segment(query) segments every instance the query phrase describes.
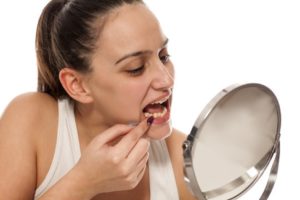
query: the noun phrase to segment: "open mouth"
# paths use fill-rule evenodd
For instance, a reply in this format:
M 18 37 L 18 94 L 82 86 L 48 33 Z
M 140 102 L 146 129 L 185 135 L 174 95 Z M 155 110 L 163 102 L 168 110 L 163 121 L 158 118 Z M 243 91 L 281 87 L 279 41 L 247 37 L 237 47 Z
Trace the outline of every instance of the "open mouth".
M 143 113 L 146 118 L 148 118 L 152 116 L 154 117 L 154 122 L 160 123 L 163 122 L 167 121 L 169 119 L 170 111 L 170 103 L 171 99 L 169 95 L 168 97 L 165 98 L 155 102 L 149 104 L 143 109 Z

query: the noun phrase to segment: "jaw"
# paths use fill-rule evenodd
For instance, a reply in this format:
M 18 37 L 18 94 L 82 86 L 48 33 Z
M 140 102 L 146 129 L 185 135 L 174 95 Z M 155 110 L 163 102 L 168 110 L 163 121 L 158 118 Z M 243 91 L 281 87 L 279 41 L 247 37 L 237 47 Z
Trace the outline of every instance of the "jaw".
M 171 123 L 169 120 L 168 123 L 166 123 L 158 125 L 153 124 L 150 128 L 146 135 L 149 139 L 154 140 L 162 140 L 166 138 L 171 135 L 172 129 Z

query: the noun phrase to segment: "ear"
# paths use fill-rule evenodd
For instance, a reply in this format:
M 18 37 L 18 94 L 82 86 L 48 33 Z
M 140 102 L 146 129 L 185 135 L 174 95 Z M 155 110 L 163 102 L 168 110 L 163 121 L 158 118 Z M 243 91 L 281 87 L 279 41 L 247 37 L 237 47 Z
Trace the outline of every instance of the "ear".
M 79 102 L 84 103 L 90 103 L 94 100 L 93 99 L 90 95 L 90 91 L 89 91 L 88 87 L 85 86 L 84 82 L 83 75 L 76 71 L 76 70 L 69 68 L 63 68 L 59 73 L 59 79 L 63 87 L 70 97 Z

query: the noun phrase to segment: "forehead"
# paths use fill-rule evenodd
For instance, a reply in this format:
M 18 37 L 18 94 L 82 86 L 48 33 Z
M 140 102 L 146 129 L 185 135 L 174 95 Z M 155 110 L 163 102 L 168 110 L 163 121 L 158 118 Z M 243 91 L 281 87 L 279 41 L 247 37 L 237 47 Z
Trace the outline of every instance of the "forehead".
M 119 8 L 115 9 L 107 18 L 103 29 L 98 40 L 97 44 L 100 52 L 107 54 L 121 55 L 128 52 L 133 52 L 139 50 L 143 50 L 153 48 L 157 46 L 157 45 L 161 45 L 165 38 L 162 32 L 158 21 L 151 11 L 143 4 L 136 4 L 132 5 L 124 5 Z

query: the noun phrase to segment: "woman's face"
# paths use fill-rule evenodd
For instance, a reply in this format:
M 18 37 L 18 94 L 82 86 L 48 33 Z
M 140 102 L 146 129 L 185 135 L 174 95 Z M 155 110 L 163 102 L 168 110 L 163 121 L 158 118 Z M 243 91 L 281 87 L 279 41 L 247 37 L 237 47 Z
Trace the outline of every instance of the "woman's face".
M 160 26 L 154 15 L 148 9 L 145 5 L 139 4 L 134 5 L 125 5 L 113 11 L 106 20 L 97 42 L 98 47 L 93 56 L 91 65 L 93 71 L 88 76 L 87 83 L 94 101 L 93 102 L 95 109 L 103 123 L 108 126 L 119 123 L 128 124 L 135 124 L 148 117 L 154 116 L 153 124 L 148 133 L 148 137 L 155 139 L 162 139 L 169 135 L 171 131 L 170 116 L 170 108 L 174 74 L 174 70 L 167 50 L 167 44 L 168 40 L 160 28 Z

